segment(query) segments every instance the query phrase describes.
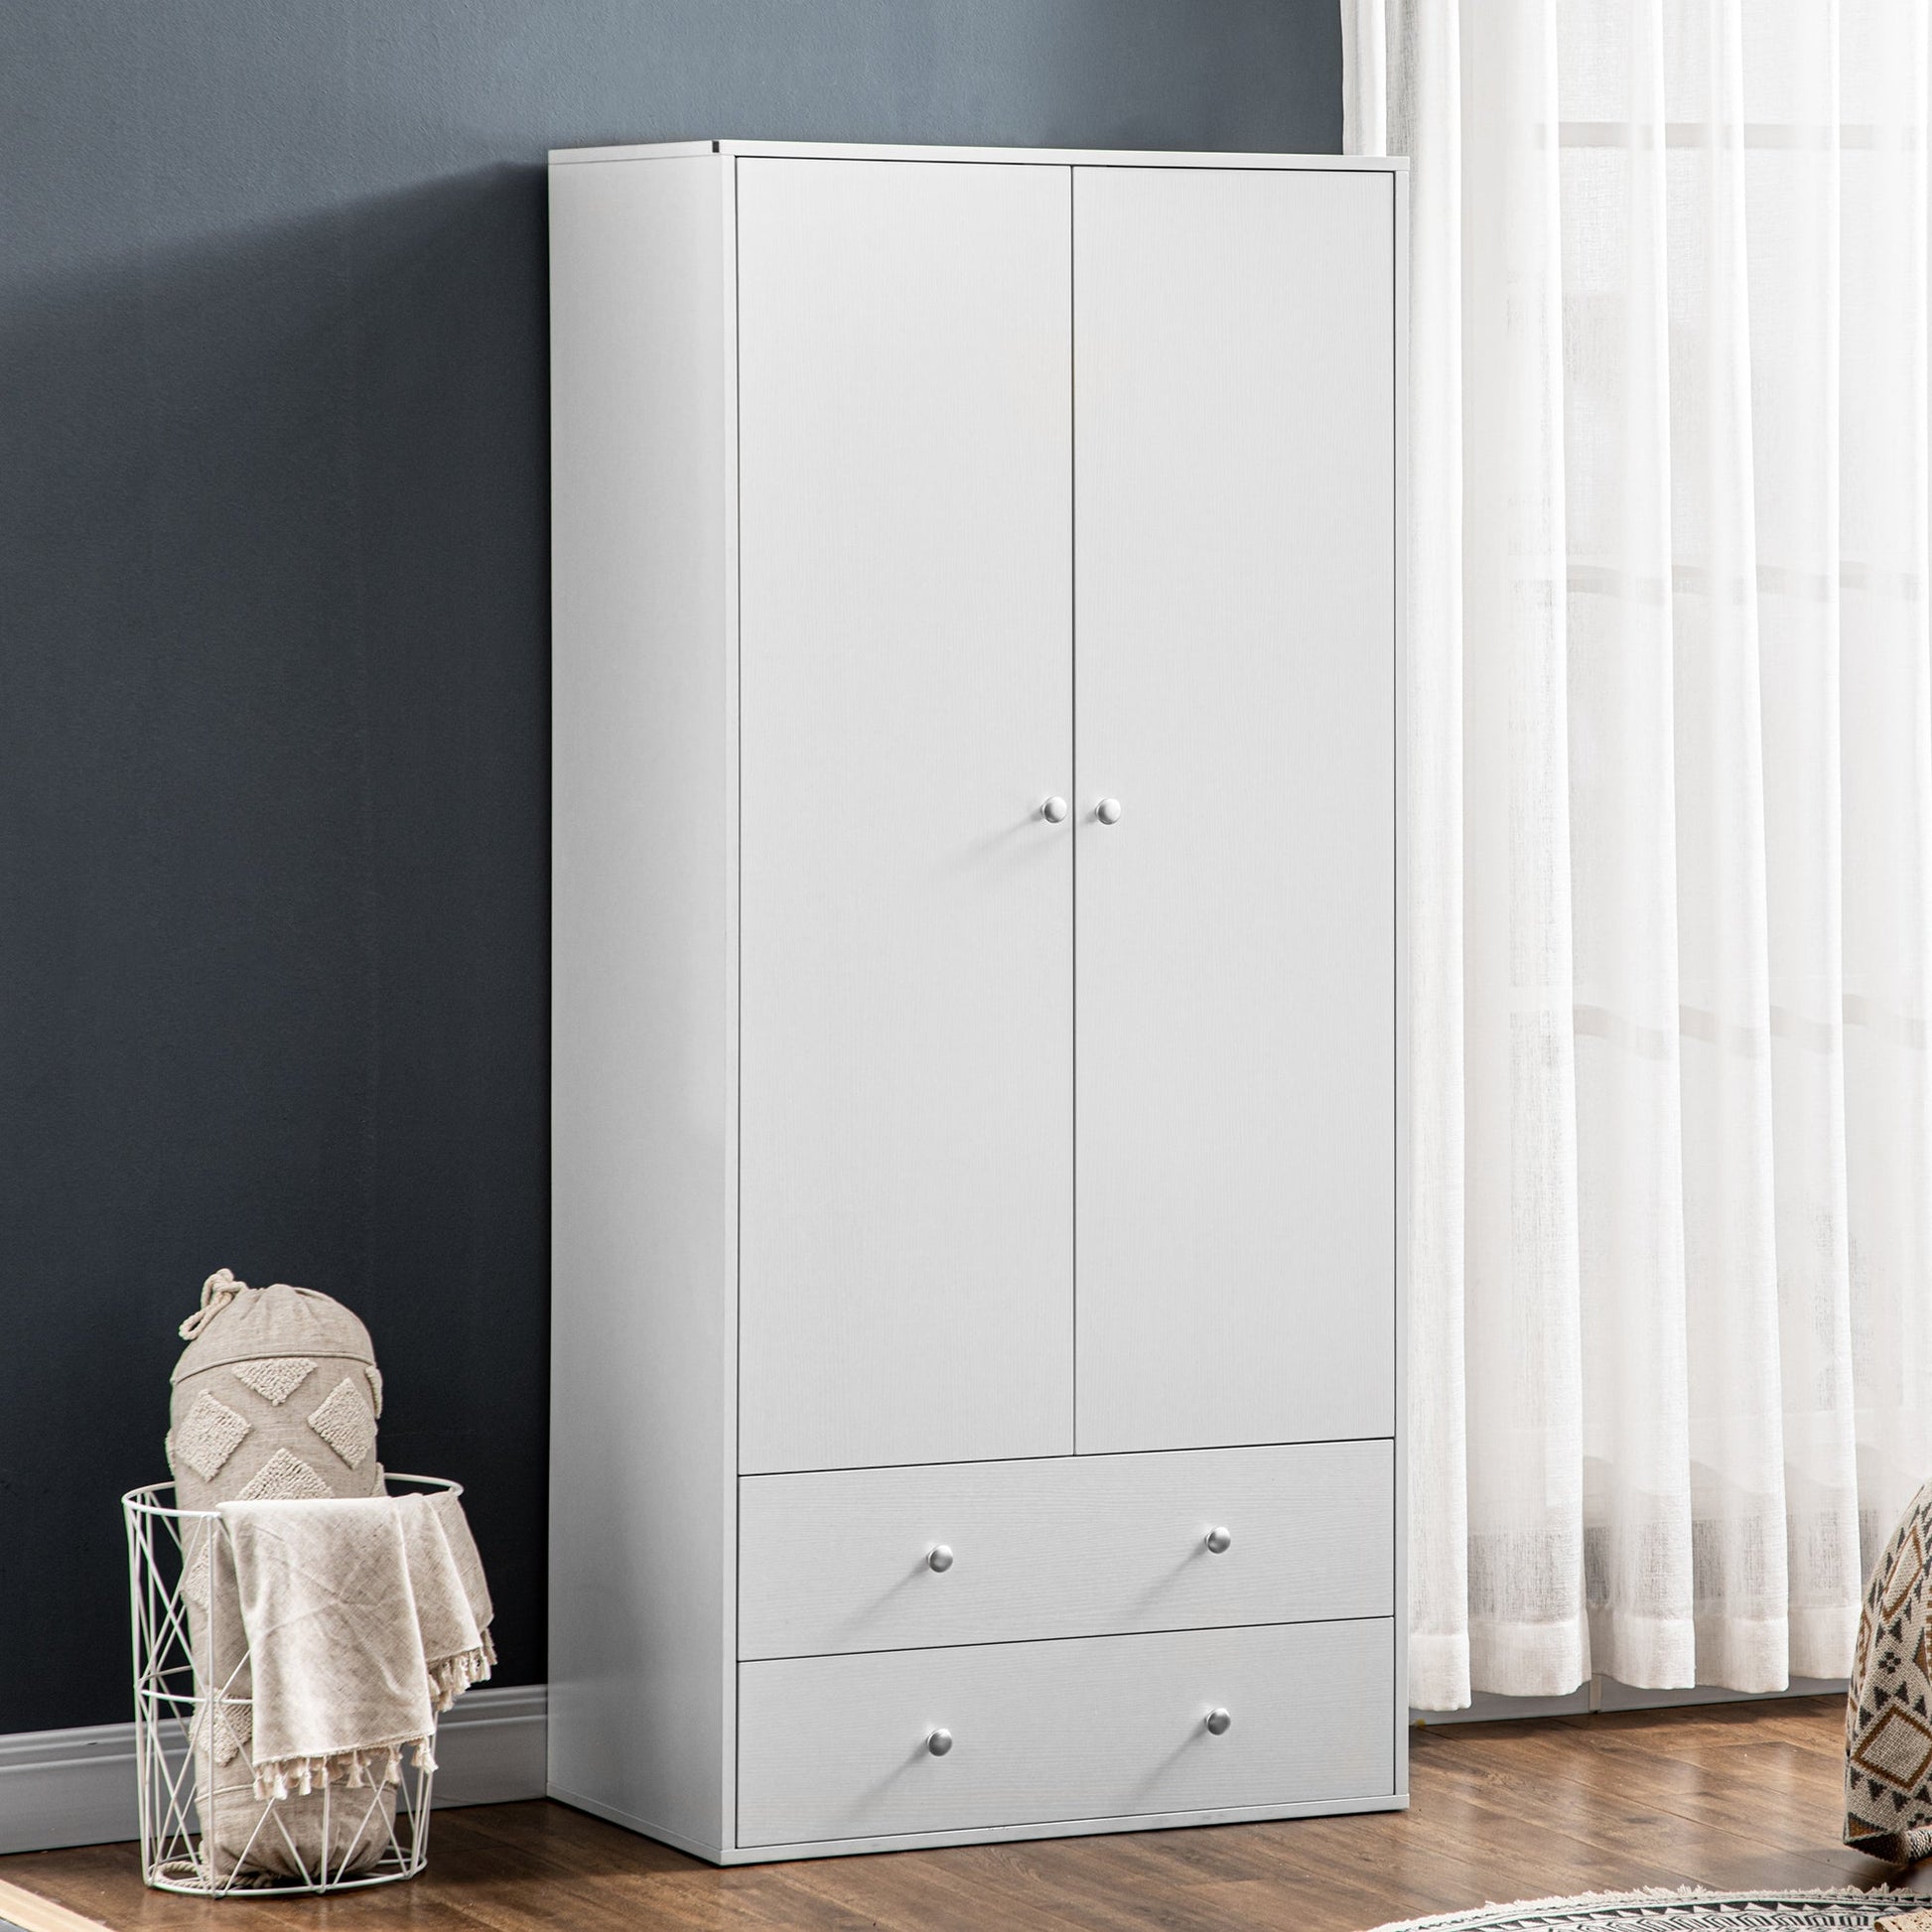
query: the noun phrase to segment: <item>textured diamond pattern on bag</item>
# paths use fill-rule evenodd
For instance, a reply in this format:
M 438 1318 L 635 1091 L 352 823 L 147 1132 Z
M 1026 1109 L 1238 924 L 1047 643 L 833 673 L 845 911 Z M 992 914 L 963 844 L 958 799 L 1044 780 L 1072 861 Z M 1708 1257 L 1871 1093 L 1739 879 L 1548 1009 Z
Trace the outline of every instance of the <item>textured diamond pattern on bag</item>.
M 204 1392 L 189 1410 L 172 1437 L 172 1451 L 177 1464 L 184 1462 L 206 1481 L 212 1481 L 250 1432 L 251 1426 L 243 1417 L 211 1395 Z
M 204 1523 L 189 1530 L 186 1537 L 181 1589 L 185 1598 L 199 1609 L 206 1610 L 209 1604 L 211 1581 L 212 1533 Z
M 204 1706 L 191 1730 L 191 1743 L 196 1749 L 206 1748 L 209 1750 L 216 1765 L 225 1766 L 248 1749 L 252 1739 L 251 1712 L 246 1705 L 222 1700 Z
M 367 1402 L 350 1379 L 345 1377 L 308 1419 L 309 1425 L 350 1469 L 358 1467 L 367 1455 L 375 1438 L 375 1423 Z
M 232 1365 L 230 1372 L 271 1405 L 280 1406 L 318 1366 L 314 1358 L 297 1356 L 245 1361 Z
M 240 1492 L 238 1500 L 287 1500 L 321 1498 L 332 1494 L 329 1485 L 313 1466 L 285 1449 L 279 1449 L 254 1478 Z

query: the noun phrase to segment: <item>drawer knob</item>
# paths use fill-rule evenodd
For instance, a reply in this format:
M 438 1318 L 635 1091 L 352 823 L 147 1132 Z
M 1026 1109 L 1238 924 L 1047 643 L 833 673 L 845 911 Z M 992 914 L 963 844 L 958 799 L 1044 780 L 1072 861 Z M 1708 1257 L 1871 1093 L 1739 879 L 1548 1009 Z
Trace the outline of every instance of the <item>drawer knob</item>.
M 1099 823 L 1105 826 L 1112 826 L 1118 823 L 1122 816 L 1122 806 L 1116 798 L 1106 797 L 1100 800 L 1095 809 L 1095 815 Z
M 1207 1714 L 1204 1721 L 1205 1729 L 1212 1735 L 1218 1736 L 1227 1732 L 1231 1725 L 1231 1715 L 1226 1709 L 1217 1707 Z
M 1055 795 L 1045 799 L 1040 808 L 1041 815 L 1046 822 L 1053 824 L 1060 824 L 1067 818 L 1069 809 L 1067 800 L 1063 797 Z
M 950 1547 L 942 1543 L 933 1546 L 928 1552 L 925 1560 L 928 1568 L 934 1573 L 943 1574 L 951 1568 L 954 1562 L 954 1554 Z
M 926 1736 L 926 1747 L 929 1753 L 936 1757 L 945 1755 L 952 1749 L 954 1740 L 951 1732 L 947 1728 L 939 1727 L 931 1730 Z
M 1224 1526 L 1215 1526 L 1208 1531 L 1204 1538 L 1204 1546 L 1209 1552 L 1217 1555 L 1224 1553 L 1231 1547 L 1232 1541 L 1231 1531 Z

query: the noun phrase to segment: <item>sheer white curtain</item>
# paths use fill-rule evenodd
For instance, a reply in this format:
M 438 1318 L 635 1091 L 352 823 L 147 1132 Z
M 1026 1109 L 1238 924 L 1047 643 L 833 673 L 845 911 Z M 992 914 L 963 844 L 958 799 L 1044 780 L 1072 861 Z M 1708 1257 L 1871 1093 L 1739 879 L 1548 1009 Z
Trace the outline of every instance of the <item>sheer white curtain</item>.
M 1863 1566 L 1932 1464 L 1932 689 L 1928 621 L 1927 0 L 1343 0 L 1349 148 L 1413 155 L 1411 845 L 1414 892 L 1411 1693 L 1419 1707 L 1452 1709 L 1476 1691 L 1560 1695 L 1596 1670 L 1635 1685 L 1763 1689 L 1848 1671 Z

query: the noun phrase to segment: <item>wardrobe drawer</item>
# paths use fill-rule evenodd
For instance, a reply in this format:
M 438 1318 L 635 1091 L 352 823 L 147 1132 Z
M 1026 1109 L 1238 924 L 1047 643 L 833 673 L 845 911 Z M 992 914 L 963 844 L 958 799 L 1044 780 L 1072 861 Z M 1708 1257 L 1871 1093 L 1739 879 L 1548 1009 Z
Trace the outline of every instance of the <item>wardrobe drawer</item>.
M 1393 1614 L 1394 1449 L 1387 1440 L 1279 1447 L 932 1465 L 747 1477 L 740 1480 L 740 1655 L 743 1659 Z M 1205 1540 L 1218 1527 L 1232 1539 L 1218 1554 Z M 952 1561 L 938 1572 L 927 1559 L 943 1545 Z
M 1380 1619 L 753 1662 L 740 1666 L 739 1844 L 749 1847 L 1184 1812 L 1318 1805 L 1391 1793 L 1394 1779 L 1393 1621 Z M 1220 1735 L 1206 1728 L 1210 1712 L 1230 1719 Z M 952 1744 L 936 1756 L 929 1741 L 943 1729 Z

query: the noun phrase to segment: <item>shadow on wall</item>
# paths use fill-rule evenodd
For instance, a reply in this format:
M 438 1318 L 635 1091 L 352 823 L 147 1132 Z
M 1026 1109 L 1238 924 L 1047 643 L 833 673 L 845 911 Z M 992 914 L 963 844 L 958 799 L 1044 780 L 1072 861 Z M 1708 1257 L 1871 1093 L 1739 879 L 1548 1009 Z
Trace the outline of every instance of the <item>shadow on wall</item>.
M 0 607 L 5 674 L 0 733 L 0 1255 L 13 1334 L 0 1363 L 0 1654 L 35 1663 L 0 1675 L 0 1732 L 127 1717 L 124 1556 L 114 1496 L 160 1475 L 174 1330 L 213 1267 L 330 1290 L 367 1318 L 389 1385 L 384 1459 L 464 1480 L 497 1596 L 503 1682 L 541 1676 L 547 1231 L 547 467 L 542 170 L 501 167 L 9 293 L 0 323 Z

